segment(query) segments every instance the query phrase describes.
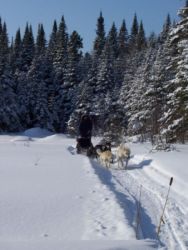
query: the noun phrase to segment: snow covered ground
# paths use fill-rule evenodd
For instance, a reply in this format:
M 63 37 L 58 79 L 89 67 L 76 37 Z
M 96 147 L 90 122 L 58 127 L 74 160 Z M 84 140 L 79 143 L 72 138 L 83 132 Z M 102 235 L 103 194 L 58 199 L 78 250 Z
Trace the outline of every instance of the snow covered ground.
M 71 154 L 70 150 L 76 141 L 61 134 L 52 134 L 47 131 L 39 129 L 26 130 L 23 134 L 14 134 L 0 135 L 0 249 L 5 250 L 32 250 L 36 249 L 45 250 L 118 250 L 131 249 L 135 250 L 158 249 L 188 249 L 188 243 L 187 237 L 188 231 L 188 170 L 187 166 L 188 158 L 188 145 L 177 145 L 175 150 L 168 152 L 150 152 L 151 148 L 150 144 L 129 143 L 132 155 L 128 165 L 128 170 L 118 170 L 116 161 L 112 166 L 111 170 L 107 170 L 96 161 L 90 159 L 83 155 Z M 170 191 L 163 219 L 165 223 L 161 225 L 161 230 L 158 238 L 156 234 L 169 186 L 170 177 L 174 178 Z M 137 218 L 139 205 L 140 209 L 139 220 Z M 98 140 L 94 138 L 93 144 Z

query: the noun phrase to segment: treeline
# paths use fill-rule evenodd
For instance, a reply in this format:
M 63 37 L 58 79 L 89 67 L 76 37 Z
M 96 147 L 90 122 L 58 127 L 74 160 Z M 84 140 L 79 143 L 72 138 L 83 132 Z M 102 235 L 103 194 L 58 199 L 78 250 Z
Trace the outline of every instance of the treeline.
M 180 12 L 181 20 L 179 24 L 172 23 L 168 14 L 162 32 L 158 35 L 153 33 L 148 37 L 146 37 L 142 21 L 138 22 L 137 15 L 134 15 L 131 30 L 127 31 L 125 19 L 118 29 L 113 22 L 110 30 L 106 33 L 104 18 L 101 12 L 97 21 L 96 37 L 91 52 L 83 54 L 82 50 L 83 46 L 82 39 L 76 30 L 68 34 L 65 18 L 63 16 L 60 23 L 54 22 L 48 43 L 42 23 L 38 25 L 38 31 L 36 39 L 34 38 L 31 25 L 27 24 L 23 36 L 18 29 L 14 40 L 9 45 L 6 24 L 0 21 L 0 131 L 20 131 L 31 127 L 38 126 L 58 132 L 75 132 L 81 114 L 86 111 L 92 113 L 97 134 L 107 134 L 112 138 L 116 136 L 140 134 L 152 138 L 156 135 L 162 134 L 170 141 L 178 141 L 184 142 L 187 138 L 188 119 L 187 70 L 188 66 L 187 57 L 188 24 L 187 20 L 188 12 L 187 4 Z

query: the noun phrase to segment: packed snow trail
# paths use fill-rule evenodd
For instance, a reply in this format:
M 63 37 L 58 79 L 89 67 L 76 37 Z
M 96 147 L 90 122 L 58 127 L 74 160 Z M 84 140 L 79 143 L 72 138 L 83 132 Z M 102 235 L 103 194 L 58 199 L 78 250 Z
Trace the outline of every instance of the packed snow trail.
M 133 158 L 130 160 L 128 169 L 123 176 L 122 171 L 112 170 L 114 184 L 118 190 L 124 193 L 128 192 L 133 197 L 138 200 L 140 187 L 142 187 L 141 206 L 141 229 L 143 237 L 153 239 L 157 238 L 156 232 L 165 202 L 170 179 L 171 175 L 174 171 L 171 164 L 170 172 L 165 171 L 165 169 L 159 165 L 161 164 L 155 161 L 155 155 L 151 154 L 147 148 L 143 149 L 143 145 L 137 145 L 131 144 L 132 147 L 135 154 Z M 188 230 L 188 201 L 186 191 L 187 187 L 183 180 L 175 177 L 174 185 L 173 183 L 165 211 L 164 217 L 165 225 L 162 224 L 161 230 L 159 237 L 162 245 L 169 249 L 180 249 L 185 250 L 188 246 L 187 236 Z M 175 154 L 166 153 L 169 157 L 174 158 L 179 155 L 174 153 Z M 183 166 L 187 162 L 182 162 Z M 186 173 L 184 177 L 186 180 Z M 138 151 L 142 150 L 142 152 Z

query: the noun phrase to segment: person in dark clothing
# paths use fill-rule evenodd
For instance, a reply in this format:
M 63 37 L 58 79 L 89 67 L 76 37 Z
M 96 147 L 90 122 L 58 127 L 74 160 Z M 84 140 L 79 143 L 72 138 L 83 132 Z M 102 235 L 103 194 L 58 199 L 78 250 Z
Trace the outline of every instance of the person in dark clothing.
M 79 127 L 79 133 L 80 137 L 89 138 L 91 138 L 92 132 L 92 121 L 89 115 L 83 115 L 81 119 L 81 121 Z
M 81 153 L 84 149 L 87 151 L 87 155 L 90 156 L 92 153 L 93 146 L 91 140 L 92 132 L 92 128 L 93 126 L 92 121 L 89 115 L 83 115 L 80 122 L 79 127 L 79 135 L 77 139 L 77 153 Z

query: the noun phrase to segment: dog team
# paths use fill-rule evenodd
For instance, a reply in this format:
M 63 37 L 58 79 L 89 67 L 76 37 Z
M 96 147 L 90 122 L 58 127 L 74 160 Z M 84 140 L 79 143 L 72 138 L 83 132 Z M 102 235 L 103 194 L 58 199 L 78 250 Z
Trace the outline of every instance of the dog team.
M 118 164 L 118 168 L 121 169 L 126 169 L 130 158 L 130 152 L 131 154 L 130 148 L 123 143 L 120 144 L 117 148 L 115 155 L 112 152 L 111 147 L 111 143 L 107 142 L 105 143 L 97 144 L 94 148 L 94 153 L 97 159 L 99 159 L 100 163 L 106 167 L 106 168 L 110 168 L 111 165 L 114 161 L 114 156 L 116 159 Z

